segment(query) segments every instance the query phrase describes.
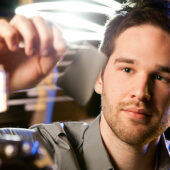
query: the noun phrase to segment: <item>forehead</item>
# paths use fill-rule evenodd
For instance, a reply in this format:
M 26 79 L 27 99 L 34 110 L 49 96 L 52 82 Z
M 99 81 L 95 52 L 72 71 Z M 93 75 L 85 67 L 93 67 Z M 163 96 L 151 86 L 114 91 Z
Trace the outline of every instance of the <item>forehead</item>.
M 116 44 L 126 42 L 128 43 L 134 40 L 142 40 L 149 43 L 153 44 L 155 42 L 155 44 L 159 42 L 163 42 L 168 44 L 166 45 L 170 45 L 169 43 L 170 41 L 170 34 L 166 32 L 162 29 L 160 27 L 149 24 L 143 24 L 145 25 L 135 26 L 131 27 L 127 29 L 120 34 L 116 40 Z M 151 43 L 153 39 L 154 40 L 153 43 Z
M 149 24 L 145 24 L 145 25 L 131 27 L 127 29 L 119 35 L 115 42 L 115 49 L 112 54 L 113 57 L 110 58 L 114 58 L 121 57 L 135 58 L 135 60 L 139 60 L 148 61 L 148 63 L 159 62 L 163 62 L 160 64 L 166 64 L 170 65 L 170 34 L 169 34 L 160 28 Z

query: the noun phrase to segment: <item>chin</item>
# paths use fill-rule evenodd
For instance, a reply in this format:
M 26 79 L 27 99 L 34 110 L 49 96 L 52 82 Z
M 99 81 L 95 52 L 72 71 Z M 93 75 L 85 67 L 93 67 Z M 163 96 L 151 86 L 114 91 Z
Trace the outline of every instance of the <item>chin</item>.
M 122 141 L 130 145 L 134 145 L 139 146 L 144 145 L 150 142 L 151 142 L 156 139 L 163 133 L 163 129 L 159 128 L 156 125 L 151 127 L 144 127 L 140 126 L 132 127 L 134 126 L 128 127 L 121 127 L 120 125 L 117 127 L 112 127 L 112 130 L 115 135 Z
M 125 121 L 127 122 L 121 121 L 119 119 L 119 121 L 108 119 L 107 118 L 107 123 L 110 127 L 112 131 L 115 135 L 117 137 L 122 141 L 130 145 L 140 145 L 140 146 L 148 143 L 156 139 L 160 136 L 161 133 L 163 133 L 163 129 L 157 127 L 161 127 L 157 124 L 151 125 L 150 126 L 141 124 L 137 124 L 130 121 Z

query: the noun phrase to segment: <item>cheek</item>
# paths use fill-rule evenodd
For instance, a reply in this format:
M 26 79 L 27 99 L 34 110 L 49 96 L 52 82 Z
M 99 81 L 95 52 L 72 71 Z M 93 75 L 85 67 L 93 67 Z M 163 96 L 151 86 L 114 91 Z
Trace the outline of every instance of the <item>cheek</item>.
M 170 105 L 170 90 L 168 89 L 169 90 L 161 88 L 161 91 L 159 87 L 159 89 L 155 89 L 154 93 L 153 91 L 154 97 L 154 101 L 156 102 L 154 102 L 157 107 L 163 111 L 163 110 L 167 110 L 168 107 L 169 109 Z
M 162 122 L 162 127 L 164 127 L 164 130 L 168 128 L 169 126 L 170 128 L 170 105 L 167 109 L 166 107 L 164 114 L 163 114 L 161 122 Z
M 164 90 L 160 91 L 158 92 L 160 93 L 156 93 L 157 95 L 155 96 L 155 100 L 154 104 L 156 105 L 158 110 L 159 110 L 160 115 L 162 118 L 162 122 L 166 128 L 170 126 L 170 93 L 166 91 L 162 91 Z
M 107 99 L 113 104 L 113 101 L 115 104 L 116 100 L 118 102 L 117 100 L 121 100 L 125 95 L 126 93 L 126 89 L 124 84 L 120 79 L 115 76 L 116 77 L 112 77 L 104 81 L 105 82 L 103 86 L 103 92 L 106 97 L 107 95 Z

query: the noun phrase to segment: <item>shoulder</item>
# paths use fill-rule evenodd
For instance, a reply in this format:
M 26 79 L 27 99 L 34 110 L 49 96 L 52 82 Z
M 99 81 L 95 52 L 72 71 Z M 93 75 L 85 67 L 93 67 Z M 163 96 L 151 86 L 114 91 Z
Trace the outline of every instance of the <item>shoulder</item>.
M 83 141 L 83 137 L 85 132 L 88 127 L 88 124 L 84 122 L 62 122 L 64 123 L 58 122 L 54 122 L 56 123 L 48 124 L 40 124 L 32 126 L 31 129 L 36 129 L 38 134 L 40 134 L 40 135 L 51 143 L 55 142 L 57 138 L 61 136 L 65 136 L 68 140 L 73 146 L 74 147 L 79 147 Z
M 55 122 L 57 123 L 49 124 L 41 124 L 32 126 L 31 128 L 36 130 L 36 134 L 48 151 L 53 159 L 55 164 L 60 168 L 58 169 L 73 169 L 77 170 L 79 166 L 78 163 L 76 155 L 76 150 L 82 145 L 85 131 L 88 129 L 88 124 L 83 122 L 65 122 L 61 123 L 59 122 Z M 64 163 L 67 162 L 67 164 Z
M 74 135 L 74 134 L 76 135 L 80 133 L 84 133 L 84 131 L 88 128 L 88 124 L 84 122 L 78 122 L 75 121 L 71 122 L 56 122 L 49 124 L 37 124 L 30 127 L 32 129 L 46 130 L 46 131 L 55 136 L 56 135 L 58 135 L 62 133 L 66 134 L 68 132 Z

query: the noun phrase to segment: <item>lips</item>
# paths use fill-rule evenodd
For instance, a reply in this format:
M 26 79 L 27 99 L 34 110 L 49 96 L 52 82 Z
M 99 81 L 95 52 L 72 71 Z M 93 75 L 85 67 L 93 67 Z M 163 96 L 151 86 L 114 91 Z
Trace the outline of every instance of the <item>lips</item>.
M 147 112 L 149 111 L 146 111 L 146 109 L 132 108 L 128 108 L 130 109 L 125 109 L 125 111 L 134 112 L 140 114 L 147 115 L 145 116 L 149 116 L 151 115 Z
M 134 119 L 147 119 L 148 117 L 152 117 L 151 116 L 147 110 L 142 108 L 126 108 L 128 109 L 123 109 L 124 112 L 129 116 Z

